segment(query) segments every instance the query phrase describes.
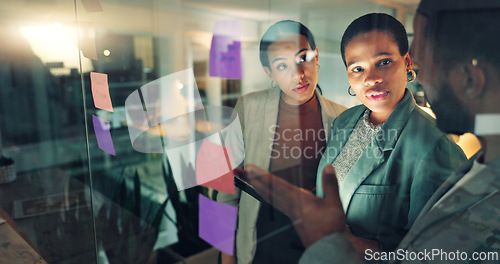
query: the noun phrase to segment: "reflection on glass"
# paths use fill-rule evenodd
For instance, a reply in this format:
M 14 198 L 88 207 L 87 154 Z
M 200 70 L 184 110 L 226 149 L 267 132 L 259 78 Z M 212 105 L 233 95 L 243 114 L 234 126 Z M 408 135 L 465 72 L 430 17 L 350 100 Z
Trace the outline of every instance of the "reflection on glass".
M 240 96 L 269 86 L 269 82 L 256 58 L 261 31 L 280 17 L 291 19 L 302 17 L 313 26 L 319 42 L 325 45 L 321 63 L 325 84 L 331 85 L 323 91 L 333 100 L 345 95 L 335 92 L 346 84 L 335 69 L 344 69 L 337 54 L 329 53 L 336 46 L 335 30 L 328 18 L 349 9 L 339 9 L 337 4 L 327 3 L 328 8 L 316 8 L 297 1 L 256 4 L 252 7 L 242 0 L 208 6 L 202 1 L 67 1 L 23 1 L 5 0 L 0 5 L 0 164 L 0 217 L 7 221 L 0 225 L 0 235 L 8 233 L 23 245 L 31 259 L 54 263 L 175 263 L 199 256 L 209 263 L 216 263 L 218 250 L 202 237 L 200 222 L 200 195 L 213 199 L 221 192 L 235 192 L 230 171 L 239 165 L 244 156 L 239 117 L 233 115 L 233 107 Z M 107 89 L 104 107 L 93 87 L 92 73 L 107 75 L 107 84 L 96 87 Z M 311 16 L 327 11 L 327 16 Z M 365 3 L 366 10 L 373 6 Z M 359 12 L 359 2 L 354 8 Z

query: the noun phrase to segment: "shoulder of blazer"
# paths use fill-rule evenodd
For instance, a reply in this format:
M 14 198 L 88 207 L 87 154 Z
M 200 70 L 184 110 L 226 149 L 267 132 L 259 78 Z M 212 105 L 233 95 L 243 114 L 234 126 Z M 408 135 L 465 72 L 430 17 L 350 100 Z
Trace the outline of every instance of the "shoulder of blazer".
M 272 97 L 279 96 L 280 94 L 280 90 L 277 88 L 270 88 L 272 89 L 267 89 L 259 91 L 251 92 L 242 96 L 245 100 L 259 100 L 264 99 L 268 97 Z
M 413 110 L 409 117 L 409 119 L 398 136 L 398 141 L 404 143 L 398 145 L 409 151 L 406 153 L 411 153 L 415 160 L 422 160 L 432 156 L 439 152 L 450 157 L 450 164 L 454 164 L 457 166 L 466 161 L 466 157 L 462 150 L 449 135 L 446 134 L 437 127 L 435 119 L 417 106 Z
M 280 95 L 280 93 L 274 89 L 268 89 L 264 90 L 253 92 L 246 94 L 240 97 L 237 102 L 235 108 L 238 113 L 241 117 L 245 117 L 245 113 L 255 113 L 255 111 L 260 111 L 264 110 L 266 103 L 269 98 L 273 98 Z M 248 115 L 248 119 L 252 117 L 252 115 Z M 246 118 L 240 118 L 244 120 Z
M 417 105 L 417 106 L 414 111 L 414 114 L 417 115 L 421 116 L 421 117 L 426 119 L 434 124 L 436 123 L 436 120 Z
M 415 137 L 421 137 L 426 138 L 419 142 L 426 142 L 431 145 L 434 142 L 430 142 L 431 138 L 435 138 L 435 141 L 440 140 L 448 140 L 454 143 L 456 143 L 437 127 L 435 119 L 417 106 L 412 112 L 409 119 L 408 123 L 409 129 L 405 129 L 404 132 L 412 134 L 412 139 L 416 139 Z M 414 132 L 418 131 L 418 133 Z
M 272 99 L 278 97 L 279 97 L 280 93 L 279 94 L 279 89 L 273 89 L 275 88 L 271 89 L 268 89 L 249 93 L 244 95 L 239 98 L 238 103 L 242 104 L 242 108 L 246 109 L 249 107 L 255 108 L 259 108 L 264 105 L 266 104 L 267 100 L 271 98 Z

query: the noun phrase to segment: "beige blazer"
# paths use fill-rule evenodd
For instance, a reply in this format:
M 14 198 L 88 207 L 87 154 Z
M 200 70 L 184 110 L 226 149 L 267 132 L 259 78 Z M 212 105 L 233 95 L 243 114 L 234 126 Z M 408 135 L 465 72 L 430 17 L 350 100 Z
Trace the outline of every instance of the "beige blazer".
M 251 93 L 240 97 L 235 107 L 240 120 L 242 129 L 244 146 L 244 164 L 252 164 L 268 170 L 270 165 L 271 152 L 273 143 L 278 115 L 280 95 L 281 90 L 277 88 Z M 238 264 L 251 263 L 255 255 L 257 234 L 256 231 L 256 223 L 260 206 L 260 202 L 251 196 L 237 188 L 235 195 L 220 192 L 217 196 L 217 201 L 235 206 L 239 206 L 236 235 L 235 250 Z M 321 107 L 323 126 L 325 130 L 325 135 L 329 135 L 330 128 L 333 120 L 345 110 L 345 107 L 327 100 L 316 91 L 316 94 Z

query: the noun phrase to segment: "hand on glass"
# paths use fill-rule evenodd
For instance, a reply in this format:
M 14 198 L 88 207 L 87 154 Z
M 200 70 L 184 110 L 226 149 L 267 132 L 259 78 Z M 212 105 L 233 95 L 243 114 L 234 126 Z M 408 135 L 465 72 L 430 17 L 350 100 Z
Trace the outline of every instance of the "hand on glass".
M 286 214 L 294 224 L 296 230 L 306 248 L 323 237 L 334 232 L 344 232 L 346 228 L 346 223 L 345 216 L 338 192 L 338 184 L 333 166 L 326 166 L 322 173 L 322 177 L 324 193 L 324 198 L 319 198 L 309 191 L 295 186 L 280 178 L 254 165 L 246 165 L 245 170 L 239 169 L 235 169 L 234 173 L 254 187 L 259 195 L 270 204 Z

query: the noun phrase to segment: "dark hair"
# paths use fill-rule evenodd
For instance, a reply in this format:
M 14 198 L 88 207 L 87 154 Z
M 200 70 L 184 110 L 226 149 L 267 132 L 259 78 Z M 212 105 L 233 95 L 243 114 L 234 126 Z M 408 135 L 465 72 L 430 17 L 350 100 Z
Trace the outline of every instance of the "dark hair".
M 425 31 L 427 43 L 430 43 L 433 50 L 434 60 L 441 69 L 446 69 L 450 66 L 462 61 L 472 59 L 476 59 L 480 62 L 489 62 L 495 67 L 500 70 L 500 53 L 498 47 L 500 41 L 495 37 L 498 33 L 500 26 L 500 5 L 496 8 L 492 8 L 457 10 L 445 10 L 432 13 L 424 14 L 428 19 L 427 25 Z
M 407 34 L 403 25 L 396 19 L 388 14 L 380 13 L 371 13 L 360 17 L 355 20 L 348 26 L 343 35 L 341 42 L 341 53 L 344 64 L 347 66 L 345 58 L 345 49 L 346 47 L 352 39 L 360 34 L 367 33 L 373 31 L 378 31 L 391 34 L 399 49 L 401 56 L 405 55 L 409 49 Z
M 307 40 L 312 50 L 316 49 L 316 46 L 313 35 L 308 28 L 301 23 L 296 21 L 290 20 L 282 20 L 270 26 L 261 38 L 259 52 L 260 50 L 260 60 L 263 67 L 270 67 L 268 55 L 268 49 L 271 44 L 281 39 L 284 35 L 291 34 L 298 34 L 304 36 Z

